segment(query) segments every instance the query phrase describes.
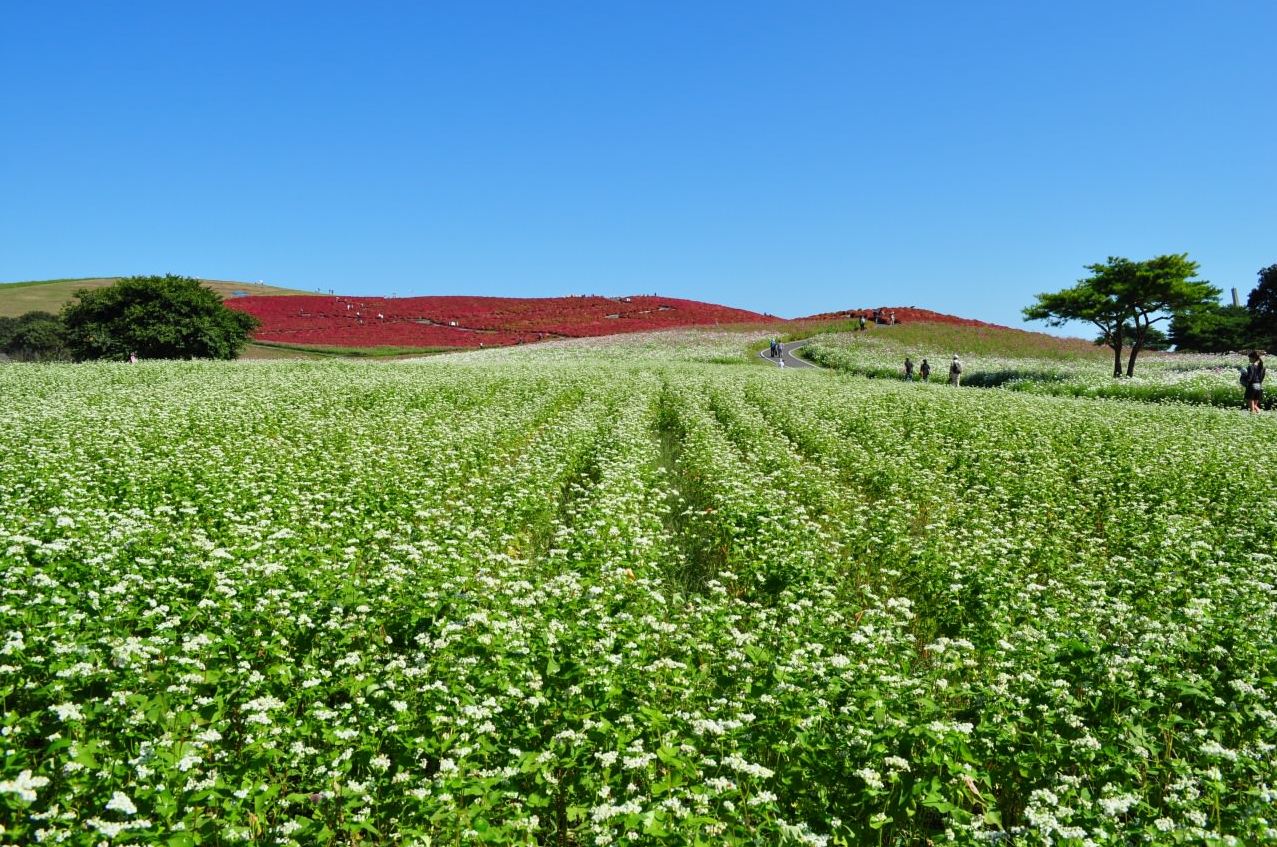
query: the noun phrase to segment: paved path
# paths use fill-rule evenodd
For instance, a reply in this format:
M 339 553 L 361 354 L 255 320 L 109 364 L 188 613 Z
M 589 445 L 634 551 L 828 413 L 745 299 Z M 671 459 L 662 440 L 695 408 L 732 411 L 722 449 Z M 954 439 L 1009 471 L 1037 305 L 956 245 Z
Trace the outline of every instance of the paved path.
M 779 367 L 783 361 L 784 368 L 812 368 L 818 366 L 793 354 L 795 350 L 809 343 L 810 339 L 803 340 L 781 344 L 782 354 L 780 358 L 771 358 L 769 349 L 762 349 L 759 354 L 765 361 L 775 364 Z

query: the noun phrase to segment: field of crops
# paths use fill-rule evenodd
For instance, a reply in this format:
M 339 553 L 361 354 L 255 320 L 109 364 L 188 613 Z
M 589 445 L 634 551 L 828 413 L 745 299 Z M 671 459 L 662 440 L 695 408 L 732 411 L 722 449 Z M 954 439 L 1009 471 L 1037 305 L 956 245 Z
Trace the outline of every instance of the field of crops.
M 628 357 L 513 350 L 404 363 L 160 363 L 0 368 L 0 427 L 0 843 L 147 844 L 1055 844 L 1277 843 L 1277 557 L 1277 424 L 1233 411 L 911 386 L 824 373 L 714 364 L 714 347 L 658 341 Z
M 1074 339 L 1052 339 L 1043 335 L 1005 329 L 986 331 L 928 325 L 907 326 L 819 335 L 804 348 L 803 355 L 819 365 L 845 373 L 874 378 L 902 378 L 904 357 L 909 354 L 917 365 L 926 356 L 932 367 L 932 380 L 945 381 L 951 356 L 959 353 L 963 362 L 962 384 L 969 387 L 996 388 L 1042 395 L 1122 399 L 1146 402 L 1177 402 L 1241 408 L 1243 398 L 1237 375 L 1247 362 L 1245 354 L 1197 354 L 1142 352 L 1133 378 L 1112 379 L 1112 352 Z M 1274 399 L 1271 392 L 1265 401 L 1271 409 Z

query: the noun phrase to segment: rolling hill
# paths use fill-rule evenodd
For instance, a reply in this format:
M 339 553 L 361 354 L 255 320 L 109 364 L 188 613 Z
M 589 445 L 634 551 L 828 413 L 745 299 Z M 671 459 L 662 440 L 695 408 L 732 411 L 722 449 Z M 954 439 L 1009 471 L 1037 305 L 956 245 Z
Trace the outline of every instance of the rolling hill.
M 0 283 L 0 316 L 13 317 L 32 311 L 58 312 L 65 303 L 69 302 L 77 290 L 104 287 L 112 284 L 120 277 L 98 277 L 37 281 Z M 283 296 L 307 295 L 313 293 L 295 289 L 252 283 L 218 280 L 201 280 L 204 284 L 225 298 L 260 295 Z

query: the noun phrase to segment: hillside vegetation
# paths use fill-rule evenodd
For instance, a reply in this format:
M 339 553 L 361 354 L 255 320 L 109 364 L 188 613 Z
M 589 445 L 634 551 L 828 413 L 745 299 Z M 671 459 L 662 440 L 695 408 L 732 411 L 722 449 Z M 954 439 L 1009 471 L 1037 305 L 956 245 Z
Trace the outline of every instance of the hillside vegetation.
M 65 304 L 71 301 L 76 290 L 101 288 L 114 284 L 120 277 L 99 277 L 71 279 L 0 283 L 0 316 L 15 317 L 31 311 L 58 313 Z M 225 298 L 237 297 L 237 291 L 250 295 L 299 296 L 313 293 L 294 289 L 251 283 L 216 280 L 202 280 L 203 284 Z
M 992 325 L 934 321 L 901 323 L 891 326 L 869 324 L 863 332 L 857 330 L 858 322 L 851 320 L 813 321 L 807 320 L 790 323 L 796 327 L 787 334 L 786 339 L 837 335 L 840 340 L 865 346 L 882 351 L 892 351 L 918 359 L 924 356 L 936 357 L 947 354 L 1076 361 L 1105 361 L 1111 357 L 1104 349 L 1082 339 L 1058 337 L 1042 333 Z
M 905 356 L 911 357 L 917 370 L 925 357 L 931 366 L 931 384 L 946 384 L 952 355 L 957 354 L 962 364 L 961 385 L 965 388 L 999 388 L 1016 392 L 1161 402 L 1179 402 L 1225 406 L 1241 405 L 1238 371 L 1247 363 L 1243 355 L 1158 353 L 1146 353 L 1137 377 L 1114 379 L 1107 365 L 1111 355 L 1106 349 L 1078 339 L 1067 339 L 1006 328 L 959 326 L 947 324 L 908 324 L 855 331 L 811 333 L 811 340 L 799 353 L 813 363 L 839 372 L 871 378 L 903 379 Z

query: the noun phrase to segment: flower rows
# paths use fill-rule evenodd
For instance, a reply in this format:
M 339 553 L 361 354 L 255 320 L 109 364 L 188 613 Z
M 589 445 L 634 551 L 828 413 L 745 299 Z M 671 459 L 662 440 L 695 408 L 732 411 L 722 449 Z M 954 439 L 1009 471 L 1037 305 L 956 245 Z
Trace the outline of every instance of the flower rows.
M 0 370 L 0 581 L 0 843 L 806 844 L 937 843 L 1103 844 L 1272 841 L 1277 739 L 1277 578 L 1273 424 L 1207 408 L 1136 406 L 998 392 L 944 392 L 822 373 L 708 364 L 732 339 L 656 337 L 630 347 L 600 339 L 391 365 L 326 363 L 85 365 Z

